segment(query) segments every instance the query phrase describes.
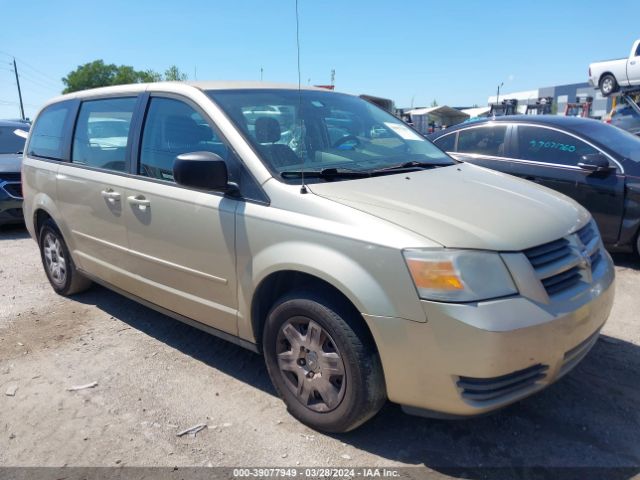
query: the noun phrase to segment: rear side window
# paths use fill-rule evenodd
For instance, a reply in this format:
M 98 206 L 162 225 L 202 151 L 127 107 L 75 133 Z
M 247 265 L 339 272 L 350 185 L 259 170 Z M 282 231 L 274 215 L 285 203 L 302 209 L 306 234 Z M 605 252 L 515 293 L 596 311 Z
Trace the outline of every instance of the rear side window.
M 446 152 L 451 152 L 455 151 L 455 141 L 456 133 L 451 134 L 440 137 L 434 141 L 435 145 L 441 149 Z
M 467 129 L 459 131 L 458 138 L 457 152 L 478 154 L 492 156 L 504 156 L 505 152 L 505 142 L 507 127 L 506 125 L 498 125 L 496 126 L 486 126 Z
M 82 103 L 78 117 L 73 141 L 72 158 L 73 163 L 104 169 L 123 172 L 127 171 L 126 154 L 130 125 L 136 102 L 135 96 L 128 98 L 106 99 L 87 101 Z
M 174 181 L 173 172 L 173 165 L 176 157 L 180 154 L 199 151 L 207 151 L 218 154 L 224 160 L 228 159 L 228 149 L 205 120 L 194 108 L 179 100 L 158 97 L 152 98 L 148 109 L 142 135 L 142 142 L 140 154 L 140 174 L 153 178 L 169 181 Z
M 598 153 L 598 151 L 584 142 L 570 135 L 551 129 L 532 126 L 518 126 L 518 147 L 519 153 L 518 158 L 527 160 L 571 166 L 577 165 L 583 155 Z
M 28 150 L 29 155 L 36 156 L 58 160 L 64 160 L 64 131 L 67 120 L 72 107 L 70 104 L 65 102 L 51 105 L 42 111 L 39 115 L 32 129 Z

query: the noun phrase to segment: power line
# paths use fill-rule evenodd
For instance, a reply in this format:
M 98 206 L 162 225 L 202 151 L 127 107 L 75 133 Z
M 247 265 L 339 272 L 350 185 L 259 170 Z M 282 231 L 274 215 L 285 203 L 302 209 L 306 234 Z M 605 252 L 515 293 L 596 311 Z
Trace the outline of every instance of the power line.
M 8 56 L 14 58 L 21 63 L 21 67 L 23 65 L 37 74 L 44 78 L 42 79 L 52 83 L 59 85 L 59 80 L 54 78 L 48 74 L 26 62 L 23 59 L 10 54 L 7 52 L 0 50 L 0 53 Z
M 61 89 L 62 85 L 55 86 L 52 86 L 45 84 L 34 78 L 26 75 L 22 72 L 19 75 L 20 79 L 25 80 L 37 86 L 42 89 L 46 89 L 47 92 L 51 92 L 53 90 L 59 91 Z

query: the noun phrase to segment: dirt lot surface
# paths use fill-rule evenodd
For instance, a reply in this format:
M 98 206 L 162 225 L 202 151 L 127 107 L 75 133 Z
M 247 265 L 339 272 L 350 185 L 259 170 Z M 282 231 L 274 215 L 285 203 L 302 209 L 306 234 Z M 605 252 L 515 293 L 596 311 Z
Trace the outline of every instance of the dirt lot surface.
M 616 257 L 617 293 L 614 309 L 599 341 L 584 362 L 568 376 L 545 391 L 493 415 L 465 421 L 439 421 L 406 416 L 396 405 L 388 405 L 377 417 L 353 433 L 331 436 L 312 431 L 290 417 L 271 386 L 261 357 L 168 318 L 98 286 L 70 300 L 54 295 L 43 273 L 36 245 L 20 227 L 0 231 L 0 466 L 125 465 L 152 466 L 401 466 L 425 466 L 443 476 L 462 476 L 460 468 L 467 470 L 463 478 L 490 478 L 491 474 L 476 474 L 472 467 L 506 467 L 515 471 L 524 466 L 629 466 L 621 478 L 630 478 L 640 471 L 640 262 L 628 256 Z M 203 422 L 209 426 L 194 436 L 176 437 L 178 431 Z M 70 392 L 67 388 L 98 382 L 96 387 Z

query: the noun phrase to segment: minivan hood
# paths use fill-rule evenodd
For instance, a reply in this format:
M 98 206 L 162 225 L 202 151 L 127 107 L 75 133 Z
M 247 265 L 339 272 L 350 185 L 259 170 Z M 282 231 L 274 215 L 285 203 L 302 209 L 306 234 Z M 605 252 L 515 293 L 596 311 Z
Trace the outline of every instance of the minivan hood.
M 313 184 L 307 186 L 313 193 L 386 220 L 421 235 L 446 247 L 512 251 L 521 250 L 557 239 L 570 233 L 588 222 L 590 215 L 582 206 L 565 196 L 530 182 L 470 164 L 461 164 L 408 173 L 402 173 L 356 180 Z
M 0 172 L 19 173 L 21 170 L 22 154 L 0 154 Z

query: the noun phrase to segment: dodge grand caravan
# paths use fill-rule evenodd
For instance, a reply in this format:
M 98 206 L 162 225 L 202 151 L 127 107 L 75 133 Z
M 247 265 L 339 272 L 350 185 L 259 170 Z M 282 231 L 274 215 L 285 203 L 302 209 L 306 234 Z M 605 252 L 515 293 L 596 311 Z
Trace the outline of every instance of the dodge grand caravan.
M 589 213 L 573 201 L 542 186 L 452 159 L 396 118 L 358 97 L 311 88 L 245 83 L 160 83 L 102 88 L 66 95 L 49 102 L 38 115 L 29 137 L 23 164 L 24 216 L 31 235 L 38 243 L 47 277 L 55 291 L 64 296 L 79 293 L 94 281 L 198 328 L 264 354 L 271 380 L 293 416 L 319 430 L 335 432 L 352 430 L 374 415 L 388 398 L 414 414 L 462 417 L 490 412 L 543 389 L 572 369 L 589 352 L 610 312 L 614 294 L 614 269 Z

